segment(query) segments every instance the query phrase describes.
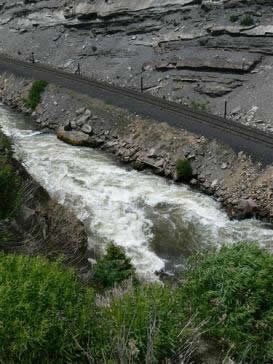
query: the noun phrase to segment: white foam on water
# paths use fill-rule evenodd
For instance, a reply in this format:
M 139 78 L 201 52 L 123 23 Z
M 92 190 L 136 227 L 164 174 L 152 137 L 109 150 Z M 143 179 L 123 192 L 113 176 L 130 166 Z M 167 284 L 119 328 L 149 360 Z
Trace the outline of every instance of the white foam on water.
M 200 247 L 212 244 L 220 245 L 224 242 L 231 242 L 241 240 L 254 240 L 267 247 L 273 247 L 273 231 L 264 224 L 256 220 L 230 221 L 227 215 L 213 199 L 196 192 L 185 186 L 177 185 L 157 176 L 123 168 L 103 153 L 92 149 L 86 148 L 73 147 L 58 140 L 55 135 L 39 133 L 27 128 L 25 123 L 20 116 L 0 106 L 0 123 L 5 133 L 15 137 L 18 155 L 23 151 L 25 164 L 31 175 L 45 187 L 52 197 L 73 209 L 77 215 L 86 225 L 92 233 L 90 240 L 90 247 L 94 242 L 94 236 L 104 245 L 111 241 L 124 247 L 140 273 L 149 274 L 164 267 L 166 262 L 151 250 L 150 243 L 154 236 L 153 228 L 155 223 L 153 215 L 148 213 L 149 209 L 157 214 L 161 213 L 160 206 L 165 206 L 164 212 L 162 216 L 174 231 L 180 228 L 180 224 L 192 224 L 198 232 Z

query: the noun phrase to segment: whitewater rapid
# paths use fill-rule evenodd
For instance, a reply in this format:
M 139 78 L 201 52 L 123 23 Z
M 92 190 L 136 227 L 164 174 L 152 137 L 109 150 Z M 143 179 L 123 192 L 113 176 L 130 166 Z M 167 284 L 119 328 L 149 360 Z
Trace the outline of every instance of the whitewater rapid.
M 227 215 L 213 199 L 191 190 L 189 187 L 175 184 L 153 174 L 127 169 L 104 153 L 88 148 L 70 146 L 58 140 L 55 135 L 37 132 L 28 119 L 0 105 L 0 124 L 5 133 L 14 137 L 17 157 L 22 159 L 29 173 L 49 192 L 50 196 L 72 209 L 89 230 L 89 249 L 103 248 L 111 241 L 124 247 L 139 273 L 152 276 L 154 271 L 164 268 L 173 271 L 182 264 L 187 256 L 203 247 L 243 240 L 256 241 L 261 245 L 269 248 L 273 247 L 273 231 L 265 224 L 254 219 L 242 221 L 230 221 Z

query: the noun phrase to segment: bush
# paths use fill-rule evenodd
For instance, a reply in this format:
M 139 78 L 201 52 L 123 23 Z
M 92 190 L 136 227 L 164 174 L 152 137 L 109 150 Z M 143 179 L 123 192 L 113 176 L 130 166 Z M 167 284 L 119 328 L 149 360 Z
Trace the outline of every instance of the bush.
M 100 336 L 105 338 L 103 350 L 107 358 L 112 359 L 114 363 L 163 363 L 165 359 L 172 357 L 179 342 L 178 334 L 181 332 L 181 328 L 183 321 L 177 313 L 178 306 L 176 301 L 177 297 L 174 290 L 163 285 L 154 283 L 155 284 L 143 284 L 136 287 L 130 287 L 123 291 L 116 289 L 112 297 L 101 299 L 101 331 Z
M 137 281 L 135 271 L 135 269 L 131 263 L 131 259 L 127 257 L 123 248 L 115 245 L 112 243 L 106 248 L 106 254 L 98 262 L 94 267 L 92 278 L 94 283 L 97 288 L 101 289 L 110 288 L 119 283 L 130 278 L 135 282 Z
M 71 270 L 64 270 L 58 262 L 51 264 L 39 257 L 34 258 L 0 254 L 0 353 L 1 363 L 54 363 L 65 363 L 72 362 L 83 363 L 88 362 L 81 347 L 87 351 L 90 330 L 93 326 L 92 318 L 93 310 L 93 298 L 92 291 L 84 289 Z
M 194 312 L 198 312 L 198 322 L 206 321 L 207 336 L 217 340 L 219 344 L 225 347 L 241 363 L 262 363 L 271 362 L 273 355 L 273 256 L 254 244 L 240 243 L 232 246 L 223 246 L 219 251 L 198 256 L 192 260 L 188 270 L 183 276 L 184 284 L 181 288 L 181 305 L 184 305 L 185 314 L 190 316 Z
M 176 170 L 178 179 L 184 181 L 184 182 L 188 182 L 192 177 L 193 173 L 191 165 L 189 161 L 187 160 L 178 160 L 176 164 Z
M 250 15 L 246 15 L 241 19 L 240 24 L 242 26 L 250 26 L 254 24 L 254 20 Z
M 14 169 L 9 163 L 7 157 L 0 157 L 0 219 L 5 219 L 15 214 L 20 206 L 23 200 L 23 196 L 21 188 L 21 182 L 20 177 L 16 175 Z
M 47 85 L 47 82 L 43 80 L 36 80 L 38 81 L 34 81 L 30 90 L 29 89 L 28 99 L 24 100 L 25 107 L 30 108 L 34 111 L 40 102 L 41 100 L 41 93 L 43 92 Z
M 197 101 L 193 100 L 193 102 L 192 100 L 189 106 L 192 110 L 197 111 L 209 112 L 209 101 Z

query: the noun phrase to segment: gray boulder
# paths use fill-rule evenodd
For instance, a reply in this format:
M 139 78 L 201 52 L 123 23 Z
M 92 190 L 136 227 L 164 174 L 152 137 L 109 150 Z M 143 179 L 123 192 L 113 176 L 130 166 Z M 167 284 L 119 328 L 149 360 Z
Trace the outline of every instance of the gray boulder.
M 88 135 L 92 134 L 92 130 L 93 131 L 91 126 L 87 124 L 85 124 L 81 127 L 81 131 L 86 134 L 90 134 Z
M 74 131 L 76 130 L 69 131 L 65 131 L 64 128 L 60 128 L 59 130 L 58 128 L 57 135 L 58 139 L 59 139 L 69 144 L 77 146 L 87 146 L 88 144 L 88 142 L 89 136 L 81 131 Z

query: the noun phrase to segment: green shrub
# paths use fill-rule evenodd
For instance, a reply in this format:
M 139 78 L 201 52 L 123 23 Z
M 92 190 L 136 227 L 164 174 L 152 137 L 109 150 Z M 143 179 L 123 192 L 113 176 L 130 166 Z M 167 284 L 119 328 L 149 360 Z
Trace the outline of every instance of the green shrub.
M 199 101 L 193 100 L 189 105 L 189 106 L 192 110 L 197 111 L 209 112 L 209 101 Z
M 177 297 L 174 290 L 163 285 L 154 283 L 155 284 L 143 284 L 136 287 L 131 287 L 123 292 L 115 291 L 114 295 L 110 298 L 110 305 L 106 298 L 103 306 L 100 311 L 101 319 L 101 337 L 105 337 L 104 344 L 105 346 L 103 350 L 107 358 L 112 359 L 114 363 L 122 362 L 125 363 L 164 363 L 164 359 L 171 358 L 175 350 L 179 343 L 178 335 L 184 322 L 177 313 L 179 307 L 177 304 Z
M 242 26 L 250 26 L 254 24 L 254 20 L 250 15 L 246 15 L 241 19 L 240 24 Z
M 178 179 L 184 181 L 184 182 L 188 182 L 192 177 L 193 173 L 190 161 L 186 160 L 178 160 L 176 164 L 176 170 Z
M 209 253 L 195 257 L 192 261 L 187 272 L 183 274 L 184 284 L 181 288 L 181 303 L 186 311 L 185 314 L 190 315 L 194 312 L 199 312 L 198 320 L 206 322 L 207 335 L 211 338 L 218 340 L 219 344 L 225 347 L 240 363 L 264 363 L 271 362 L 273 357 L 273 256 L 254 244 L 240 243 L 232 246 L 224 246 L 217 252 Z
M 21 179 L 16 173 L 13 167 L 9 163 L 7 157 L 0 157 L 0 220 L 7 218 L 15 214 L 20 206 L 22 202 L 23 198 L 21 186 Z
M 41 100 L 41 93 L 43 92 L 47 85 L 47 82 L 43 80 L 36 80 L 38 81 L 34 81 L 30 90 L 29 89 L 28 99 L 25 100 L 25 107 L 30 108 L 33 110 L 35 110 Z
M 0 254 L 0 363 L 7 363 L 57 363 L 84 363 L 88 362 L 83 351 L 87 351 L 90 344 L 92 348 L 92 340 L 88 343 L 91 334 L 91 330 L 94 325 L 92 320 L 93 314 L 93 295 L 91 290 L 86 290 L 76 278 L 72 270 L 64 270 L 58 262 L 50 263 L 39 257 L 33 258 L 21 256 Z
M 119 283 L 132 277 L 135 283 L 136 281 L 135 269 L 131 263 L 131 259 L 127 257 L 123 248 L 110 243 L 106 250 L 106 253 L 98 262 L 94 267 L 92 278 L 94 283 L 97 288 L 101 289 L 110 288 Z

